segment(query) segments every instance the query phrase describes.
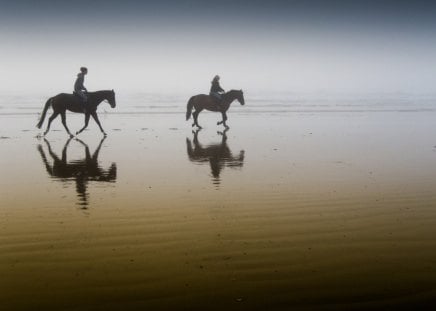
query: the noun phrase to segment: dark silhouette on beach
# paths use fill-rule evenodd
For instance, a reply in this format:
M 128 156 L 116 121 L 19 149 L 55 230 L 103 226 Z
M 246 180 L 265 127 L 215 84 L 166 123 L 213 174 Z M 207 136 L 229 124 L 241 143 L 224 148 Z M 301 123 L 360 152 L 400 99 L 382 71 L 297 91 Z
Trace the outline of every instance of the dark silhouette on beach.
M 224 167 L 237 168 L 241 168 L 243 165 L 245 152 L 242 149 L 237 156 L 234 156 L 227 144 L 227 137 L 226 133 L 227 129 L 222 132 L 218 132 L 222 137 L 221 143 L 211 144 L 204 146 L 199 142 L 198 137 L 200 130 L 193 131 L 193 141 L 186 137 L 187 152 L 190 162 L 203 164 L 210 163 L 211 173 L 213 177 L 213 183 L 219 185 L 220 183 L 220 173 Z
M 62 123 L 70 137 L 74 137 L 70 132 L 66 123 L 66 110 L 77 113 L 85 113 L 85 124 L 83 128 L 75 133 L 76 135 L 80 134 L 88 125 L 90 117 L 91 115 L 98 125 L 102 133 L 106 136 L 107 135 L 101 125 L 96 112 L 98 106 L 102 101 L 107 100 L 112 108 L 115 108 L 116 104 L 115 97 L 115 92 L 112 90 L 104 90 L 100 91 L 92 92 L 87 93 L 87 99 L 86 110 L 84 111 L 82 100 L 77 95 L 62 93 L 48 99 L 44 107 L 40 120 L 37 125 L 38 129 L 42 127 L 48 108 L 53 107 L 53 114 L 49 117 L 47 128 L 44 134 L 45 136 L 48 132 L 52 121 L 60 114 L 62 119 Z
M 217 122 L 217 125 L 223 124 L 227 130 L 229 128 L 226 123 L 227 119 L 226 113 L 229 108 L 231 103 L 235 100 L 239 101 L 241 105 L 245 104 L 244 96 L 242 90 L 233 90 L 221 95 L 221 102 L 219 105 L 213 97 L 209 95 L 201 94 L 194 96 L 190 98 L 187 105 L 186 120 L 189 120 L 191 113 L 194 119 L 193 127 L 196 126 L 201 129 L 202 128 L 198 123 L 198 116 L 201 111 L 205 109 L 216 112 L 221 112 L 222 116 L 222 121 Z M 193 113 L 192 110 L 194 107 L 195 111 Z
M 76 189 L 79 200 L 79 205 L 86 209 L 88 205 L 88 199 L 89 195 L 87 191 L 88 184 L 90 181 L 101 182 L 115 182 L 117 175 L 117 168 L 115 163 L 112 163 L 108 169 L 101 168 L 98 163 L 98 158 L 105 136 L 100 142 L 93 154 L 90 153 L 88 145 L 76 138 L 75 140 L 85 147 L 85 158 L 79 160 L 67 161 L 67 150 L 72 138 L 69 138 L 65 144 L 62 151 L 62 157 L 60 158 L 53 151 L 48 140 L 44 139 L 47 146 L 48 152 L 51 158 L 51 164 L 47 157 L 43 147 L 40 143 L 37 147 L 48 174 L 53 178 L 62 182 L 68 182 L 72 180 L 76 181 Z

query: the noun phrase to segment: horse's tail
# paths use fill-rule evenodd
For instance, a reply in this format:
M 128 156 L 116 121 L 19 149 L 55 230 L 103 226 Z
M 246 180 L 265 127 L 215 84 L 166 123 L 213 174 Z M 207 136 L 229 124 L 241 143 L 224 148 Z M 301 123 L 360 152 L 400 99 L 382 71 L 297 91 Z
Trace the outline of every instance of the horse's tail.
M 40 120 L 37 125 L 37 128 L 41 128 L 42 125 L 44 121 L 47 111 L 51 105 L 52 103 L 52 99 L 54 98 L 49 98 L 46 103 L 43 110 Z
M 187 104 L 186 120 L 190 120 L 189 119 L 191 115 L 194 104 L 194 96 L 190 98 Z

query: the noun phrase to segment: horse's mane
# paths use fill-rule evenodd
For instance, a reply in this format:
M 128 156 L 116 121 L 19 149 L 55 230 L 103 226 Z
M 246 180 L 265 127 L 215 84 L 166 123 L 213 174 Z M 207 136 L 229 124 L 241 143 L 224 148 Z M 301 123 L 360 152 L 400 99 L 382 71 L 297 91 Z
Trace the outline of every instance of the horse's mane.
M 226 98 L 233 95 L 237 93 L 239 93 L 242 91 L 240 90 L 235 90 L 233 89 L 223 94 L 223 97 L 227 97 Z

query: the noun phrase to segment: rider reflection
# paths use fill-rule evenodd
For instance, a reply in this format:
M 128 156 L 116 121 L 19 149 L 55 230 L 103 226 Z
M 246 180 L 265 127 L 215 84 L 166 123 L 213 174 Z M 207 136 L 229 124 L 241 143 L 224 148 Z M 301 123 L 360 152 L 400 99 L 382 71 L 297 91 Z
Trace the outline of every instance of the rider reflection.
M 67 161 L 67 150 L 72 138 L 68 139 L 63 148 L 61 158 L 53 151 L 48 140 L 44 139 L 47 149 L 52 161 L 49 160 L 41 144 L 38 145 L 38 149 L 47 172 L 52 178 L 63 182 L 67 182 L 74 180 L 76 184 L 76 190 L 79 200 L 78 204 L 84 209 L 88 209 L 89 201 L 88 185 L 90 181 L 101 182 L 116 182 L 117 170 L 116 163 L 112 163 L 108 169 L 104 169 L 99 165 L 98 160 L 99 153 L 105 138 L 104 136 L 93 154 L 90 153 L 88 145 L 76 138 L 75 140 L 81 144 L 85 149 L 85 158 L 78 160 Z

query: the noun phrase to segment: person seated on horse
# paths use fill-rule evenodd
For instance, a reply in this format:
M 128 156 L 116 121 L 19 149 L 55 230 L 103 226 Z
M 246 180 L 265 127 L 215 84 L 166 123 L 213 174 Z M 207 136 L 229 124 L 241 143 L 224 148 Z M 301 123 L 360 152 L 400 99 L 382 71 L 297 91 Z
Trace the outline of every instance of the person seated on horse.
M 225 92 L 224 89 L 222 89 L 219 83 L 220 77 L 217 75 L 216 75 L 211 82 L 211 87 L 209 95 L 214 99 L 216 100 L 218 104 L 220 104 L 222 99 L 222 94 L 226 93 Z
M 88 71 L 86 67 L 80 67 L 80 72 L 77 76 L 77 78 L 74 85 L 74 94 L 75 94 L 81 99 L 83 106 L 84 112 L 86 109 L 87 97 L 86 92 L 87 94 L 87 90 L 84 84 L 84 78 Z

